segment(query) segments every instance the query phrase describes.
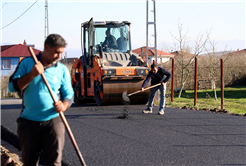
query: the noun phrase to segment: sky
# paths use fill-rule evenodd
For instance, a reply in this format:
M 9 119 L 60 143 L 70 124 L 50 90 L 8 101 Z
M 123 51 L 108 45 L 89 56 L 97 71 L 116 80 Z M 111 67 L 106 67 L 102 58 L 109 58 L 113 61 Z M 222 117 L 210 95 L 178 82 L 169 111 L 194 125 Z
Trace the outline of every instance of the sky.
M 210 31 L 210 39 L 216 43 L 216 51 L 245 49 L 245 18 L 246 14 L 245 10 L 246 4 L 246 0 L 206 0 L 208 1 L 196 0 L 189 1 L 181 0 L 177 1 L 165 0 L 155 0 L 156 10 L 156 18 L 157 44 L 158 49 L 170 52 L 177 42 L 174 37 L 179 37 L 178 24 L 182 24 L 183 28 L 182 34 L 187 34 L 187 39 L 191 40 L 188 44 L 193 46 L 199 34 L 205 34 Z M 77 57 L 81 56 L 81 23 L 88 21 L 92 16 L 95 21 L 122 21 L 126 20 L 131 22 L 131 32 L 132 50 L 146 45 L 146 0 L 96 0 L 73 0 L 69 1 L 61 0 L 48 0 L 48 11 L 49 33 L 57 33 L 64 37 L 68 44 L 65 50 L 67 57 Z M 43 45 L 45 38 L 45 0 L 24 0 L 0 0 L 0 15 L 1 19 L 0 26 L 1 45 L 14 44 L 23 44 L 24 40 L 29 44 L 35 44 L 35 48 L 43 50 Z M 149 26 L 149 46 L 154 46 L 154 31 L 153 26 Z M 153 1 L 149 0 L 149 21 L 154 21 L 153 8 Z

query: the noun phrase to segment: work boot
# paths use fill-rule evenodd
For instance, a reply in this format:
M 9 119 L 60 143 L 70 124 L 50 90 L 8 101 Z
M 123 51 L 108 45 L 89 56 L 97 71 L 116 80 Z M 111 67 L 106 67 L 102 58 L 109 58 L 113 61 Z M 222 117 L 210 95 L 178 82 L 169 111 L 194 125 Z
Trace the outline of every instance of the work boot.
M 142 111 L 142 113 L 147 114 L 148 114 L 152 113 L 152 109 L 148 109 L 150 108 L 147 109 Z
M 158 113 L 158 115 L 164 115 L 164 109 L 161 109 Z

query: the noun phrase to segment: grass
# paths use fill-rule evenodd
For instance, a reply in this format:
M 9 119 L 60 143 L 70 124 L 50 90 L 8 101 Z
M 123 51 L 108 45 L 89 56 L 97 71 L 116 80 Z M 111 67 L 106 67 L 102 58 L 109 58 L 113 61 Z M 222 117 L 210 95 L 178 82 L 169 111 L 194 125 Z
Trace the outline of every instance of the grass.
M 226 109 L 229 113 L 242 114 L 246 114 L 246 87 L 238 86 L 236 87 L 226 87 L 224 90 L 224 109 Z M 196 107 L 200 109 L 205 108 L 214 109 L 212 108 L 217 108 L 221 109 L 221 89 L 217 87 L 216 92 L 218 100 L 215 100 L 214 96 L 214 92 L 212 89 L 204 90 L 198 90 L 197 93 L 197 105 Z M 182 97 L 178 99 L 178 94 L 174 94 L 174 102 L 169 101 L 170 97 L 166 103 L 167 106 L 172 107 L 180 107 L 187 106 L 194 107 L 194 90 L 186 90 L 185 93 L 182 93 Z

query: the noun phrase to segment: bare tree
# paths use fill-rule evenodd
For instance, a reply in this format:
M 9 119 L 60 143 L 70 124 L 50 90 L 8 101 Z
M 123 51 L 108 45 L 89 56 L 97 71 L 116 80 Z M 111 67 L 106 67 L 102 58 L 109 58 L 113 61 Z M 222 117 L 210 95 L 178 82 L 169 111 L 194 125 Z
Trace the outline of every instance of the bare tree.
M 226 50 L 227 45 L 224 50 L 224 51 L 219 54 L 217 53 L 216 48 L 217 43 L 209 38 L 209 35 L 207 35 L 208 37 L 208 43 L 206 47 L 207 56 L 208 62 L 203 64 L 206 64 L 205 69 L 208 71 L 209 75 L 209 76 L 212 80 L 212 86 L 214 93 L 215 100 L 217 100 L 216 86 L 216 82 L 215 84 L 217 78 L 220 77 L 220 72 L 219 72 L 221 68 L 220 65 L 220 59 L 223 58 L 224 62 L 226 62 L 231 54 L 232 53 L 228 53 Z M 207 34 L 209 34 L 208 32 Z
M 189 67 L 191 66 L 195 58 L 198 57 L 199 54 L 204 51 L 208 38 L 209 34 L 198 34 L 197 38 L 195 42 L 195 46 L 193 46 L 193 48 L 188 44 L 189 42 L 187 35 L 188 35 L 188 30 L 184 35 L 183 32 L 183 24 L 179 22 L 178 25 L 178 33 L 179 33 L 178 37 L 177 37 L 172 34 L 172 35 L 177 42 L 175 49 L 178 50 L 174 52 L 175 56 L 174 57 L 176 62 L 175 69 L 177 69 L 181 76 L 181 87 L 179 93 L 179 98 L 181 97 L 182 91 L 184 87 L 186 82 L 188 79 L 190 75 L 194 70 L 194 69 Z

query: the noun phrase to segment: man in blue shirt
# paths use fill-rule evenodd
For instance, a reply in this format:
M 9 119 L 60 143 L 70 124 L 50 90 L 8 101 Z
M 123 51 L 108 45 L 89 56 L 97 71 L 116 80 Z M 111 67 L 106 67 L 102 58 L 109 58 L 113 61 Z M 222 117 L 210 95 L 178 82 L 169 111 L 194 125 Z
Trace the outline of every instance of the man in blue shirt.
M 25 166 L 38 165 L 39 152 L 43 150 L 44 154 L 45 165 L 61 165 L 62 157 L 62 152 L 65 140 L 65 128 L 59 116 L 59 112 L 64 112 L 71 106 L 74 94 L 71 83 L 71 78 L 67 67 L 59 62 L 58 61 L 61 57 L 66 45 L 66 41 L 58 34 L 51 34 L 46 39 L 44 45 L 44 51 L 37 56 L 38 62 L 36 65 L 31 57 L 24 58 L 18 65 L 15 71 L 9 80 L 9 90 L 12 92 L 18 91 L 23 91 L 23 109 L 21 115 L 17 120 L 18 126 L 17 132 L 22 153 L 22 159 Z M 53 103 L 52 98 L 41 76 L 43 72 L 52 90 L 57 102 Z
M 142 112 L 146 114 L 152 113 L 152 111 L 153 103 L 156 92 L 160 89 L 160 103 L 158 115 L 163 115 L 164 113 L 165 99 L 166 83 L 172 76 L 172 74 L 168 71 L 165 69 L 161 67 L 157 67 L 156 63 L 151 65 L 151 70 L 148 74 L 142 85 L 142 90 L 141 88 L 142 92 L 149 82 L 151 79 L 151 86 L 161 83 L 161 85 L 150 89 L 150 93 L 149 98 L 148 105 L 147 109 Z

